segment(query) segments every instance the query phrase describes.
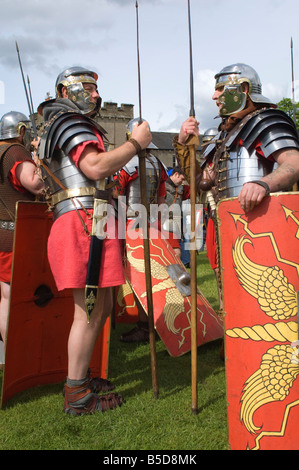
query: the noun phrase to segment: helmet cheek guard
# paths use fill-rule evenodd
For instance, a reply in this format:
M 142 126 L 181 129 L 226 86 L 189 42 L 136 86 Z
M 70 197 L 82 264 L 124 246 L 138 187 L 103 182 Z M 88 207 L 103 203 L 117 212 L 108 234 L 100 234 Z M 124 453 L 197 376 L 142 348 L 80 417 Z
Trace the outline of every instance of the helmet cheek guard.
M 92 112 L 92 111 L 96 112 L 100 109 L 101 103 L 101 98 L 97 99 L 96 103 L 92 100 L 89 91 L 85 90 L 82 83 L 78 82 L 67 86 L 68 93 L 68 97 L 80 110 L 84 114 L 88 114 Z
M 247 95 L 242 89 L 241 83 L 238 85 L 226 85 L 223 92 L 220 96 L 218 100 L 223 106 L 220 108 L 219 112 L 221 116 L 228 116 L 233 114 L 244 109 L 246 104 Z

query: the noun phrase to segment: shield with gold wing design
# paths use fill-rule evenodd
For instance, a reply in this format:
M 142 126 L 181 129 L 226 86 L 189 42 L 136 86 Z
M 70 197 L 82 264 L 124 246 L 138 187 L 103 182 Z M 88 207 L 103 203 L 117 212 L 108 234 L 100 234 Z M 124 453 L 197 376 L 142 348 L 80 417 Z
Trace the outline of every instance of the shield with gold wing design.
M 179 356 L 191 350 L 191 305 L 190 276 L 182 263 L 176 256 L 173 249 L 155 228 L 151 227 L 150 232 L 150 251 L 152 282 L 154 325 L 170 356 Z M 125 275 L 129 284 L 147 314 L 147 305 L 144 256 L 142 234 L 142 230 L 131 229 L 129 225 L 127 229 Z M 221 318 L 217 315 L 198 288 L 197 299 L 197 344 L 200 345 L 223 337 L 223 326 Z
M 299 193 L 283 193 L 265 198 L 260 205 L 247 214 L 243 212 L 237 199 L 228 199 L 218 204 L 218 217 L 221 254 L 222 282 L 225 317 L 225 343 L 229 444 L 232 450 L 258 449 L 267 450 L 299 449 L 298 432 L 299 406 L 298 314 L 299 268 Z
M 52 222 L 52 214 L 47 211 L 47 204 L 40 202 L 19 202 L 17 206 L 15 231 L 9 317 L 6 342 L 5 361 L 2 389 L 1 405 L 18 393 L 31 387 L 59 382 L 66 379 L 67 373 L 67 343 L 74 312 L 74 305 L 71 290 L 58 292 L 47 260 L 47 241 Z M 106 378 L 107 372 L 109 329 L 109 320 L 105 326 L 97 342 L 90 366 L 92 373 Z
M 139 317 L 138 314 L 138 309 L 135 297 L 132 289 L 130 285 L 126 279 L 126 283 L 122 285 L 115 289 L 114 308 L 115 319 L 116 323 L 136 323 Z

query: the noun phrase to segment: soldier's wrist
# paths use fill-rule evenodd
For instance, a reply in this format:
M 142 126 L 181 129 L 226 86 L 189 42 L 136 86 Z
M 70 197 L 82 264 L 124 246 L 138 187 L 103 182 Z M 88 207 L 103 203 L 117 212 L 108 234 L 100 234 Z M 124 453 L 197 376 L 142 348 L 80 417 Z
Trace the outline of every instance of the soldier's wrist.
M 266 196 L 269 196 L 270 194 L 270 189 L 268 185 L 265 181 L 259 180 L 256 180 L 248 182 L 251 183 L 257 184 L 263 187 L 266 191 Z
M 181 143 L 183 142 L 179 141 L 179 137 L 178 135 L 174 137 L 173 142 L 173 146 L 179 148 L 183 149 L 186 148 L 186 143 Z
M 133 138 L 129 138 L 131 139 L 128 139 L 128 142 L 132 144 L 135 148 L 136 152 L 139 153 L 142 151 L 142 148 L 137 140 Z

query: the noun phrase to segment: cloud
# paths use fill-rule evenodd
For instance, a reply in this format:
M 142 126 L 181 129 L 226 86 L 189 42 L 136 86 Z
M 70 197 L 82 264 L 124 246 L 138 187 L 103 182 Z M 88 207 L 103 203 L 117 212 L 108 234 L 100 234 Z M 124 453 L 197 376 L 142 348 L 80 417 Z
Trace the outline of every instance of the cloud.
M 264 83 L 262 87 L 262 95 L 268 98 L 274 103 L 275 103 L 279 102 L 282 98 L 286 97 L 288 92 L 286 87 L 280 86 L 276 84 L 270 83 Z
M 195 77 L 194 90 L 195 95 L 196 107 L 198 119 L 200 123 L 200 131 L 203 132 L 208 128 L 218 126 L 219 123 L 214 121 L 214 117 L 218 114 L 218 110 L 212 98 L 214 91 L 215 81 L 214 77 L 216 72 L 210 69 L 204 69 L 198 71 Z

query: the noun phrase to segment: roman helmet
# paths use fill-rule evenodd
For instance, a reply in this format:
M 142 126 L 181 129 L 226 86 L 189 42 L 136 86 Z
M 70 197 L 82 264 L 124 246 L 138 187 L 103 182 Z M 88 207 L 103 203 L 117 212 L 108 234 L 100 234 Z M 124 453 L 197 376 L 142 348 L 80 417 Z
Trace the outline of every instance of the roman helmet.
M 135 126 L 140 122 L 139 118 L 135 118 L 131 120 L 130 120 L 126 126 L 126 134 L 127 140 L 129 140 L 132 134 L 132 131 Z M 154 144 L 151 141 L 147 148 L 150 149 L 157 149 L 158 147 Z M 141 122 L 146 121 L 143 119 L 141 119 Z
M 218 130 L 217 127 L 212 127 L 214 128 L 208 128 L 205 132 L 202 138 L 202 142 L 205 143 L 209 142 L 210 141 L 218 134 Z
M 23 143 L 26 147 L 30 146 L 30 142 L 33 140 L 31 122 L 27 116 L 20 112 L 15 111 L 11 111 L 3 115 L 0 121 L 0 140 L 5 140 L 19 137 L 21 134 L 21 128 L 25 126 L 25 132 L 23 138 Z
M 63 86 L 67 87 L 68 93 L 68 97 L 80 110 L 84 114 L 88 114 L 94 111 L 94 113 L 98 112 L 101 106 L 101 100 L 100 96 L 95 104 L 90 98 L 90 93 L 83 88 L 83 83 L 89 83 L 94 84 L 97 88 L 98 75 L 94 72 L 82 67 L 76 66 L 67 69 L 58 75 L 55 86 L 56 92 L 56 98 L 62 98 L 61 90 Z
M 219 88 L 224 86 L 224 90 L 218 99 L 223 105 L 218 112 L 222 116 L 228 116 L 244 109 L 246 104 L 247 95 L 242 88 L 242 83 L 248 83 L 249 86 L 248 95 L 254 103 L 259 104 L 272 105 L 274 104 L 269 99 L 262 95 L 262 87 L 260 79 L 256 71 L 251 66 L 241 63 L 237 63 L 223 68 L 220 72 L 215 75 L 216 82 L 215 87 L 216 91 Z

